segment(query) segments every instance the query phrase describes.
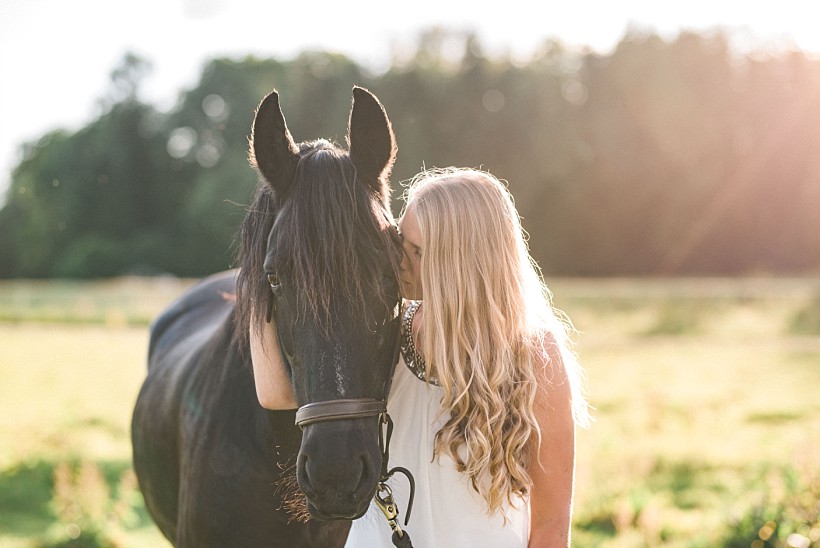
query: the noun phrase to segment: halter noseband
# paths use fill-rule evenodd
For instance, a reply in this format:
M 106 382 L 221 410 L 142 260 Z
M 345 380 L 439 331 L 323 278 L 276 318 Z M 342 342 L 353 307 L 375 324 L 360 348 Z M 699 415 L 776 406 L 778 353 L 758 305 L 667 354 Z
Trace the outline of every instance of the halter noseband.
M 353 399 L 339 399 L 305 404 L 297 409 L 295 424 L 301 428 L 317 422 L 350 419 L 371 416 L 376 416 L 386 412 L 385 400 L 377 400 L 370 398 L 357 398 Z

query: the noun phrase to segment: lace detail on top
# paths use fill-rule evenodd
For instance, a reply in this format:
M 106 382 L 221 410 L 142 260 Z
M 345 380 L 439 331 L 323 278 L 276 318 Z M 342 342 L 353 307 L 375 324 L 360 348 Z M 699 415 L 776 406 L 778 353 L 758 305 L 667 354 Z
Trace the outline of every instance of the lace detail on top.
M 434 377 L 428 378 L 426 365 L 414 343 L 412 335 L 412 327 L 413 319 L 421 304 L 421 301 L 415 301 L 411 300 L 407 302 L 402 321 L 401 328 L 401 350 L 404 361 L 409 370 L 418 378 L 433 385 L 440 386 Z

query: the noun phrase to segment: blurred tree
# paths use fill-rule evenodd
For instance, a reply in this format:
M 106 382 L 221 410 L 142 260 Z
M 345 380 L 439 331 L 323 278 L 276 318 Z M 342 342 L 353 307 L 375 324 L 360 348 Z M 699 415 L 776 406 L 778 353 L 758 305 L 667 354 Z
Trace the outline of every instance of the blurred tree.
M 8 258 L 15 276 L 41 277 L 54 276 L 100 276 L 121 273 L 126 265 L 137 265 L 144 258 L 133 256 L 127 244 L 130 238 L 167 222 L 172 209 L 163 203 L 161 192 L 165 181 L 161 138 L 141 134 L 140 129 L 146 117 L 155 114 L 150 108 L 138 103 L 119 103 L 105 115 L 74 135 L 56 132 L 47 136 L 29 150 L 25 159 L 16 169 L 7 205 L 2 220 L 3 236 L 14 242 Z M 84 249 L 91 246 L 81 243 L 87 236 L 98 242 L 103 240 L 118 244 L 98 252 L 109 257 L 112 265 L 118 265 L 122 270 L 99 270 L 90 264 L 86 268 L 74 254 L 77 245 Z
M 569 49 L 550 39 L 528 60 L 486 56 L 474 34 L 435 27 L 420 35 L 414 46 L 397 52 L 389 70 L 376 76 L 340 54 L 306 51 L 288 62 L 271 59 L 214 59 L 205 66 L 199 84 L 183 93 L 173 111 L 163 114 L 140 102 L 138 90 L 151 64 L 130 53 L 113 69 L 111 85 L 101 100 L 101 116 L 77 133 L 54 132 L 27 146 L 24 159 L 15 170 L 5 207 L 0 212 L 0 277 L 99 276 L 135 272 L 167 272 L 196 277 L 231 265 L 233 239 L 257 180 L 247 161 L 247 143 L 254 111 L 264 94 L 278 88 L 293 136 L 298 140 L 323 137 L 343 143 L 353 84 L 371 88 L 388 108 L 400 148 L 394 171 L 394 213 L 401 209 L 401 184 L 424 167 L 480 166 L 507 180 L 530 237 L 531 253 L 549 275 L 735 274 L 753 272 L 802 273 L 820 270 L 820 61 L 799 53 L 737 55 L 723 32 L 707 34 L 683 33 L 671 41 L 632 29 L 609 56 Z
M 111 84 L 105 96 L 101 99 L 101 103 L 106 110 L 119 103 L 137 101 L 140 88 L 143 80 L 150 74 L 153 69 L 152 63 L 132 52 L 126 52 L 109 75 Z

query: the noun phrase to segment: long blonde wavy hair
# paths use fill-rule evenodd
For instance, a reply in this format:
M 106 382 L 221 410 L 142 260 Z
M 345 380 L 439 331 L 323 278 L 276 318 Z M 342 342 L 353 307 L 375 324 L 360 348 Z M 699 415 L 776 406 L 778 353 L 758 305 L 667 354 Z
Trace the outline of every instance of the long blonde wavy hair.
M 413 208 L 421 234 L 420 273 L 424 312 L 420 318 L 418 348 L 443 391 L 442 416 L 450 416 L 436 436 L 435 455 L 450 454 L 461 472 L 466 473 L 476 491 L 485 499 L 489 515 L 499 510 L 516 495 L 528 495 L 532 483 L 527 467 L 536 458 L 541 439 L 535 412 L 537 398 L 545 396 L 540 386 L 551 378 L 549 355 L 560 355 L 570 385 L 575 423 L 586 427 L 590 417 L 582 386 L 582 371 L 570 346 L 571 325 L 563 314 L 553 308 L 550 293 L 529 253 L 524 232 L 510 192 L 497 178 L 485 171 L 461 168 L 427 170 L 416 176 L 406 190 L 407 209 Z

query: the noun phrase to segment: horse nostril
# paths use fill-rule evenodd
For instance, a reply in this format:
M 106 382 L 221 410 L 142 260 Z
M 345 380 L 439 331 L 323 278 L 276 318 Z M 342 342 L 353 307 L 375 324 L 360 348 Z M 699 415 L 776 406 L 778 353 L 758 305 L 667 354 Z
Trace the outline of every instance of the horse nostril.
M 297 473 L 297 477 L 304 493 L 308 496 L 329 496 L 336 499 L 349 498 L 356 500 L 360 498 L 375 485 L 376 480 L 375 473 L 376 468 L 369 460 L 365 454 L 346 461 L 350 464 L 346 466 L 341 463 L 327 463 L 323 466 L 306 457 L 300 458 Z

